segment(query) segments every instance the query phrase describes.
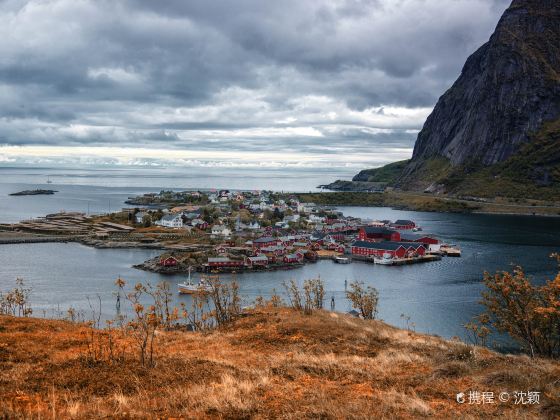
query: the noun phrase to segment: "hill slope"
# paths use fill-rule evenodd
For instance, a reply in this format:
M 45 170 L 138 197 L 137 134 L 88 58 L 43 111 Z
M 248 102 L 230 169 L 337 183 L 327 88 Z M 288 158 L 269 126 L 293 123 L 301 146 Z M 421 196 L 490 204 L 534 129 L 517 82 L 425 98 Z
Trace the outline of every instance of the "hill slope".
M 166 332 L 158 335 L 156 366 L 150 369 L 141 367 L 130 353 L 124 362 L 91 362 L 84 358 L 88 347 L 89 330 L 84 325 L 61 321 L 0 317 L 0 417 L 96 418 L 100 417 L 141 418 L 171 417 L 194 418 L 411 418 L 425 417 L 450 418 L 460 417 L 551 418 L 560 414 L 560 365 L 556 362 L 525 357 L 500 355 L 488 350 L 394 328 L 377 321 L 364 321 L 345 315 L 319 311 L 307 316 L 286 308 L 264 308 L 250 312 L 226 329 L 209 333 Z M 512 402 L 489 404 L 457 404 L 456 393 L 470 390 L 499 392 L 521 390 L 542 391 L 539 405 L 516 405 Z M 113 345 L 116 350 L 123 344 L 116 336 Z

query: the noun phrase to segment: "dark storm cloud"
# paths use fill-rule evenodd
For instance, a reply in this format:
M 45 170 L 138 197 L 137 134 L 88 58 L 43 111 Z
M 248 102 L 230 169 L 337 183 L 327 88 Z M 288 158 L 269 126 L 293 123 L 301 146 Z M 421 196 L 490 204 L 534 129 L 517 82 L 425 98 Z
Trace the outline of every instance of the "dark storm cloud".
M 269 1 L 135 0 L 119 2 L 107 0 L 5 0 L 0 5 L 0 143 L 8 145 L 112 145 L 139 147 L 162 146 L 179 149 L 216 150 L 233 149 L 251 151 L 292 150 L 313 153 L 338 153 L 341 146 L 358 153 L 376 147 L 410 148 L 428 110 L 457 76 L 466 57 L 488 38 L 509 0 L 459 0 L 443 2 L 435 0 L 339 0 L 308 2 L 297 0 Z

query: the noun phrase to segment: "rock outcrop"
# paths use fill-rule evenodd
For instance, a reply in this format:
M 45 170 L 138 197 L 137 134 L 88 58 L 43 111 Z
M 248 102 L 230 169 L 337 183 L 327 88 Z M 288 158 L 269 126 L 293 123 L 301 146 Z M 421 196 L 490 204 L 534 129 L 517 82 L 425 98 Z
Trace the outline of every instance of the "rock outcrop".
M 458 80 L 439 100 L 420 133 L 416 142 L 412 160 L 405 170 L 400 182 L 405 186 L 418 175 L 426 161 L 433 158 L 446 158 L 452 168 L 467 165 L 490 166 L 504 161 L 519 151 L 546 122 L 556 120 L 560 114 L 560 2 L 556 0 L 514 0 L 500 20 L 490 40 L 469 57 Z

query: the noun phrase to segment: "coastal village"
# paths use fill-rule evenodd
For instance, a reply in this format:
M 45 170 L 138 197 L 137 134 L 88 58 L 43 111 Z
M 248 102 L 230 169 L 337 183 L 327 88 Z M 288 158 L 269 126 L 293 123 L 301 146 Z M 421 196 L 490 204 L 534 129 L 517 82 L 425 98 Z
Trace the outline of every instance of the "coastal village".
M 460 256 L 460 250 L 426 233 L 413 220 L 365 220 L 346 216 L 336 209 L 301 201 L 294 195 L 260 191 L 163 191 L 130 198 L 125 202 L 130 206 L 111 214 L 89 216 L 81 213 L 61 213 L 9 225 L 0 225 L 0 243 L 74 241 L 100 248 L 120 248 L 137 247 L 163 250 L 161 256 L 134 266 L 140 269 L 161 273 L 185 273 L 195 271 L 214 273 L 290 269 L 325 258 L 343 264 L 358 261 L 389 266 L 434 261 L 446 256 Z

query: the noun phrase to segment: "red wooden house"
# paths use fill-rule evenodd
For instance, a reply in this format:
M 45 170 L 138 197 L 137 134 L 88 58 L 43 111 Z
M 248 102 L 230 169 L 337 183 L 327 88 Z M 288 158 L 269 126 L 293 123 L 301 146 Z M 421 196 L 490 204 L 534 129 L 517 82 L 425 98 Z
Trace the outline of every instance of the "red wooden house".
M 170 257 L 164 257 L 160 258 L 159 265 L 161 266 L 168 267 L 175 266 L 178 264 L 178 260 L 172 256 L 168 256 Z
M 302 261 L 303 259 L 303 255 L 299 253 L 296 253 L 292 254 L 288 254 L 284 256 L 283 261 L 285 263 L 298 263 Z
M 259 256 L 249 257 L 246 258 L 245 264 L 249 267 L 259 266 L 263 267 L 268 265 L 269 261 L 266 255 L 260 255 Z
M 371 257 L 382 257 L 387 254 L 394 258 L 402 258 L 420 255 L 424 255 L 426 249 L 423 244 L 417 243 L 389 242 L 356 241 L 352 245 L 352 255 Z
M 399 230 L 410 230 L 415 229 L 416 225 L 413 221 L 409 220 L 400 219 L 390 224 L 391 228 Z
M 401 241 L 404 242 L 412 242 L 432 245 L 439 244 L 439 240 L 431 236 L 411 233 L 401 233 Z
M 397 242 L 401 240 L 400 233 L 392 229 L 389 229 L 385 227 L 367 226 L 359 229 L 358 238 L 361 241 L 392 241 Z
M 273 246 L 276 246 L 278 243 L 278 239 L 270 236 L 266 236 L 264 237 L 258 238 L 254 240 L 253 241 L 253 248 L 265 248 Z
M 241 267 L 244 265 L 244 261 L 240 260 L 232 260 L 226 257 L 216 257 L 214 258 L 208 258 L 208 261 L 207 266 L 210 267 L 220 268 L 225 267 L 232 268 L 237 267 Z

